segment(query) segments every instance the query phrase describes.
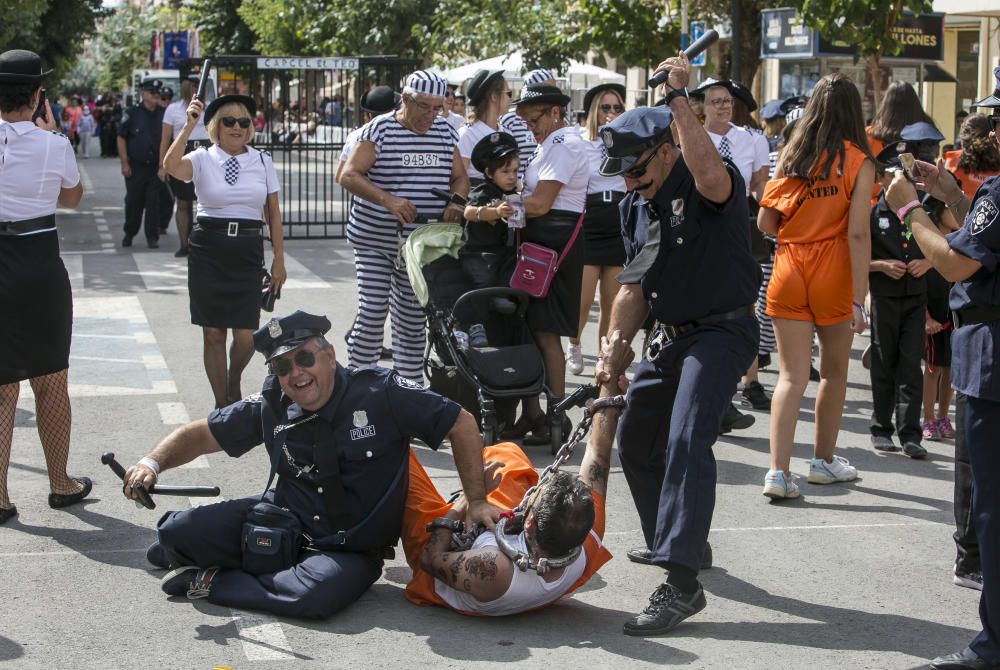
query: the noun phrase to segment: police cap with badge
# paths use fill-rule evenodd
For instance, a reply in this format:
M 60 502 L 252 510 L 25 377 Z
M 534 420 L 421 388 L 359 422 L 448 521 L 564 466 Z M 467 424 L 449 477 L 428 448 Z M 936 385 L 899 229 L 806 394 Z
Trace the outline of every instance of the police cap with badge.
M 280 318 L 273 318 L 265 325 L 254 332 L 253 337 L 254 348 L 264 355 L 265 361 L 270 364 L 277 357 L 301 346 L 313 338 L 322 336 L 331 329 L 331 322 L 324 316 L 313 315 L 300 310 Z
M 163 87 L 163 83 L 160 79 L 153 77 L 147 77 L 141 81 L 138 87 L 140 91 L 148 91 L 159 94 Z
M 518 145 L 516 139 L 511 135 L 505 132 L 495 132 L 485 136 L 477 142 L 471 154 L 471 164 L 478 172 L 484 172 L 489 163 L 500 160 L 518 153 Z
M 602 176 L 618 176 L 631 169 L 646 150 L 672 140 L 669 127 L 672 122 L 672 111 L 666 106 L 637 108 L 627 111 L 608 124 L 600 128 L 599 133 L 607 155 L 602 164 L 599 171 Z
M 7 84 L 38 84 L 47 76 L 54 70 L 42 71 L 41 59 L 35 52 L 19 49 L 13 49 L 0 54 L 0 85 Z
M 932 162 L 935 158 L 937 144 L 945 138 L 932 124 L 925 122 L 920 122 L 903 127 L 899 141 L 887 143 L 875 158 L 882 170 L 901 167 L 899 154 L 908 153 L 921 160 Z

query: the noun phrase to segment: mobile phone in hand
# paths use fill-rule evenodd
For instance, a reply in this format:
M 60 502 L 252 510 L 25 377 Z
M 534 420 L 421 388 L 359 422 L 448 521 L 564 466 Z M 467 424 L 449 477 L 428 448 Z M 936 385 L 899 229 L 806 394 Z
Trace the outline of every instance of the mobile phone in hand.
M 46 116 L 46 89 L 42 88 L 40 92 L 38 105 L 32 116 L 32 122 L 36 121 L 40 118 L 47 123 L 48 120 Z
M 905 174 L 911 182 L 914 180 L 913 167 L 914 169 L 915 161 L 914 156 L 909 152 L 899 154 L 899 159 Z

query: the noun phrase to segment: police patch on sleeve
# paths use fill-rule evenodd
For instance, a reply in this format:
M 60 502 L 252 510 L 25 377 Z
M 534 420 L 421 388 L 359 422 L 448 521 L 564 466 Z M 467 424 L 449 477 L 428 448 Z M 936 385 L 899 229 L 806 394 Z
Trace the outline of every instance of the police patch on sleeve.
M 981 233 L 996 221 L 1000 210 L 994 202 L 988 198 L 982 197 L 979 201 L 973 211 L 969 216 L 969 222 L 968 227 L 971 234 L 975 236 Z
M 418 390 L 423 390 L 424 386 L 416 381 L 404 378 L 397 373 L 393 373 L 393 380 L 399 387 Z

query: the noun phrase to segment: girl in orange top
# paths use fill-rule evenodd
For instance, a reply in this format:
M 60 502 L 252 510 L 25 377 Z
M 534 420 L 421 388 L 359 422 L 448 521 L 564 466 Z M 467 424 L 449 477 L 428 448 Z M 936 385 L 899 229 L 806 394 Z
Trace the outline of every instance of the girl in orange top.
M 844 459 L 834 455 L 845 396 L 849 355 L 854 334 L 865 330 L 863 306 L 867 288 L 870 253 L 869 194 L 876 175 L 873 161 L 868 153 L 858 90 L 850 80 L 837 72 L 819 81 L 778 162 L 775 178 L 766 185 L 758 217 L 758 227 L 766 234 L 777 234 L 778 245 L 766 301 L 766 313 L 772 317 L 780 362 L 779 378 L 773 394 L 770 431 L 771 467 L 765 478 L 764 495 L 773 498 L 793 498 L 800 494 L 789 473 L 792 445 L 801 401 L 808 381 L 813 330 L 819 334 L 821 382 L 817 393 L 815 446 L 808 479 L 811 483 L 824 484 L 855 479 L 858 472 Z
M 888 143 L 898 141 L 902 130 L 905 126 L 920 122 L 926 122 L 936 125 L 931 117 L 924 111 L 919 97 L 913 87 L 907 82 L 897 81 L 889 85 L 870 126 L 865 128 L 866 138 L 870 156 L 876 156 Z M 870 205 L 875 206 L 882 186 L 875 182 L 871 196 Z
M 987 179 L 1000 173 L 1000 151 L 990 136 L 992 128 L 988 117 L 978 114 L 968 116 L 962 126 L 959 135 L 962 145 L 961 151 L 948 152 L 945 157 L 945 166 L 959 181 L 965 194 L 971 201 L 978 187 Z

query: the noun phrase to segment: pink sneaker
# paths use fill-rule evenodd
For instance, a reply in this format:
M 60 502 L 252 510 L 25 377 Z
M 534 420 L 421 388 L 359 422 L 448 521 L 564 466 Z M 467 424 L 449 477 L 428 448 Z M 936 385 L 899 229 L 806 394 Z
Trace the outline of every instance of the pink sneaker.
M 933 420 L 931 421 L 922 423 L 922 437 L 926 440 L 940 440 L 941 438 L 940 430 L 938 422 Z
M 936 423 L 936 426 L 941 439 L 951 439 L 955 437 L 955 431 L 948 417 L 946 416 L 939 419 Z

